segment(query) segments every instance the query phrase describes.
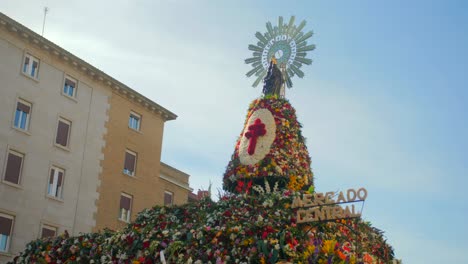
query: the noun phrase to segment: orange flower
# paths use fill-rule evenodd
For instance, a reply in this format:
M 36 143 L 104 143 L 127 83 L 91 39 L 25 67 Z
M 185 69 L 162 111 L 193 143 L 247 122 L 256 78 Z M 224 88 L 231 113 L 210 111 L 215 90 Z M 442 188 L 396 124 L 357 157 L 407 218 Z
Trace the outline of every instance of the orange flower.
M 341 252 L 342 251 L 337 251 L 337 254 L 340 259 L 345 260 L 346 259 L 346 255 Z
M 366 253 L 365 253 L 363 257 L 363 260 L 365 264 L 372 264 L 373 260 L 372 256 L 370 254 Z

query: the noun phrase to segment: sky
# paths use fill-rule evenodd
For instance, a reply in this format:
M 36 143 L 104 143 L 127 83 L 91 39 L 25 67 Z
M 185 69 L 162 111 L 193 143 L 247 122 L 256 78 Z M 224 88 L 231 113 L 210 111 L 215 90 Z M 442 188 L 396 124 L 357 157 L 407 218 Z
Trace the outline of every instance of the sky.
M 461 263 L 466 260 L 468 205 L 465 189 L 468 184 L 467 136 L 468 90 L 468 1 L 266 1 L 112 0 L 93 1 L 31 0 L 1 0 L 0 11 L 40 34 L 42 29 L 43 6 L 49 7 L 44 36 L 50 40 L 178 115 L 177 120 L 166 122 L 161 160 L 191 175 L 190 184 L 195 190 L 208 188 L 211 181 L 214 193 L 222 188 L 222 175 L 233 151 L 235 142 L 241 131 L 250 102 L 261 95 L 261 87 L 251 88 L 254 79 L 244 76 L 252 67 L 243 62 L 252 55 L 246 46 L 256 43 L 255 32 L 265 32 L 267 20 L 275 24 L 280 15 L 286 20 L 294 14 L 297 22 L 307 20 L 305 31 L 314 30 L 314 36 L 307 42 L 318 47 L 306 57 L 313 59 L 312 65 L 303 67 L 305 78 L 293 78 L 294 88 L 286 90 L 286 96 L 295 108 L 310 152 L 317 191 L 334 191 L 365 187 L 369 192 L 362 217 L 384 231 L 398 258 L 405 263 Z

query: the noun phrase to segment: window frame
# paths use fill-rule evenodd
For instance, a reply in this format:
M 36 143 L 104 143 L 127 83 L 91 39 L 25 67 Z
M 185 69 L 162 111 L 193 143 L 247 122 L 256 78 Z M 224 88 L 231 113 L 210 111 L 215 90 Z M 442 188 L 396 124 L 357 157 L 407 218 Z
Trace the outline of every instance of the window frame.
M 55 165 L 51 165 L 49 171 L 47 181 L 47 188 L 46 195 L 50 198 L 61 200 L 63 200 L 64 185 L 65 177 L 65 169 L 62 168 Z M 51 186 L 51 177 L 53 177 L 52 182 L 52 187 Z M 56 194 L 50 194 L 52 190 Z M 62 175 L 60 180 L 60 171 Z M 54 185 L 55 189 L 51 189 Z M 52 171 L 54 171 L 54 172 L 52 176 Z M 60 186 L 59 188 L 59 184 L 60 182 Z
M 29 132 L 31 115 L 32 113 L 32 108 L 33 104 L 30 102 L 20 98 L 19 97 L 16 101 L 14 110 L 12 123 L 12 127 L 17 130 L 28 133 Z M 27 114 L 24 126 L 26 127 L 24 128 L 21 127 L 22 120 L 18 122 L 20 122 L 19 126 L 16 125 L 17 114 L 18 112 L 25 113 L 25 112 L 18 109 L 18 104 L 22 104 L 29 108 L 29 112 Z
M 118 219 L 127 223 L 129 223 L 131 220 L 131 215 L 133 207 L 133 196 L 127 193 L 121 192 L 120 195 L 119 206 L 119 210 Z M 124 197 L 130 199 L 129 208 L 128 210 L 122 206 L 122 197 Z M 127 210 L 126 212 L 122 210 Z M 122 215 L 125 213 L 125 216 Z
M 71 99 L 76 100 L 77 96 L 78 86 L 78 80 L 74 78 L 69 75 L 65 74 L 64 79 L 62 84 L 61 93 L 62 95 Z M 65 92 L 65 88 L 67 83 L 67 80 L 73 82 L 75 86 L 73 88 L 73 92 L 71 96 L 69 93 Z
M 14 228 L 15 221 L 15 217 L 16 216 L 1 212 L 0 213 L 0 217 L 8 219 L 12 220 L 11 221 L 11 225 L 10 229 L 9 234 L 7 237 L 7 239 L 5 245 L 5 249 L 4 251 L 1 247 L 0 249 L 0 253 L 9 253 L 10 251 L 11 242 Z M 3 236 L 4 235 L 0 234 L 0 240 L 2 235 Z
M 138 157 L 138 153 L 135 152 L 128 149 L 125 150 L 124 163 L 123 174 L 133 177 L 137 176 L 136 175 L 137 161 Z M 128 170 L 126 167 L 127 153 L 134 156 L 133 171 Z
M 21 183 L 23 170 L 25 158 L 26 155 L 23 153 L 11 148 L 8 148 L 6 153 L 5 164 L 3 173 L 2 178 L 2 182 L 8 184 L 15 186 L 21 186 Z M 14 155 L 21 158 L 21 162 L 18 174 L 18 182 L 16 183 L 10 181 L 6 179 L 6 177 L 8 166 L 9 157 L 10 153 L 13 155 Z
M 133 111 L 130 111 L 128 125 L 129 128 L 131 129 L 139 132 L 141 130 L 141 126 L 142 116 L 139 114 Z M 132 126 L 132 117 L 133 115 L 134 119 L 137 119 L 136 126 L 136 128 Z
M 42 223 L 41 226 L 39 238 L 42 239 L 52 237 L 56 237 L 58 232 L 58 227 L 48 224 Z M 48 229 L 49 231 L 53 231 L 54 233 L 54 235 L 52 236 L 44 237 L 44 232 L 43 234 L 44 229 Z
M 68 150 L 70 149 L 71 134 L 71 130 L 73 122 L 67 119 L 60 116 L 57 121 L 57 124 L 55 132 L 54 145 L 60 148 Z M 57 141 L 59 134 L 59 128 L 60 122 L 67 124 L 68 126 L 67 141 L 65 146 L 57 142 Z
M 39 58 L 26 51 L 24 54 L 21 66 L 21 72 L 23 75 L 28 77 L 34 80 L 39 80 L 39 76 L 40 60 Z M 37 67 L 34 73 L 36 74 L 32 75 L 31 76 L 32 71 L 32 67 L 34 63 L 35 62 L 37 63 Z M 28 66 L 26 66 L 26 60 L 28 60 Z
M 170 191 L 165 190 L 164 193 L 164 206 L 170 206 L 174 205 L 174 193 Z M 166 204 L 166 195 L 170 195 L 171 199 L 170 203 L 168 204 Z

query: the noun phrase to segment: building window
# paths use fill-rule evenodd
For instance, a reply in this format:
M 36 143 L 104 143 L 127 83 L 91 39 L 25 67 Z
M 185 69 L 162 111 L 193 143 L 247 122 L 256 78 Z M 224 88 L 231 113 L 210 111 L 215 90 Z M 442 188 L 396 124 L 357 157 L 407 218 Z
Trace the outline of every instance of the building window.
M 29 76 L 36 79 L 38 78 L 39 59 L 38 59 L 31 55 L 27 53 L 26 53 L 24 57 L 22 72 L 28 76 Z
M 42 225 L 41 232 L 41 238 L 55 237 L 57 232 L 57 228 L 52 226 L 46 225 Z
M 68 147 L 69 143 L 69 139 L 71 124 L 71 122 L 67 120 L 60 118 L 58 124 L 57 130 L 55 143 L 58 145 L 65 147 Z
M 126 149 L 125 156 L 124 167 L 123 172 L 128 175 L 130 176 L 134 176 L 135 174 L 136 162 L 137 154 L 134 152 L 127 150 Z
M 19 100 L 16 105 L 15 115 L 14 120 L 14 127 L 23 130 L 27 131 L 29 126 L 29 121 L 31 109 L 31 104 L 25 101 L 21 100 Z
M 164 205 L 167 206 L 173 205 L 173 193 L 168 191 L 165 191 L 164 194 Z
M 8 252 L 11 239 L 12 229 L 13 227 L 14 217 L 12 216 L 0 213 L 0 252 Z
M 129 119 L 129 123 L 128 126 L 133 129 L 139 131 L 140 129 L 140 124 L 141 116 L 131 111 Z
M 9 150 L 8 154 L 7 163 L 5 171 L 4 180 L 15 184 L 19 184 L 22 169 L 22 165 L 24 157 L 24 154 L 11 150 Z
M 132 201 L 132 196 L 124 193 L 121 193 L 120 200 L 120 208 L 119 219 L 126 222 L 130 222 L 131 215 Z
M 65 78 L 63 90 L 63 94 L 64 94 L 69 97 L 73 97 L 72 98 L 76 97 L 77 81 L 74 79 L 68 76 L 65 77 Z
M 50 168 L 50 174 L 48 184 L 48 190 L 47 192 L 49 196 L 53 196 L 53 197 L 61 199 L 62 197 L 63 186 L 64 178 L 64 170 L 61 169 L 54 166 Z

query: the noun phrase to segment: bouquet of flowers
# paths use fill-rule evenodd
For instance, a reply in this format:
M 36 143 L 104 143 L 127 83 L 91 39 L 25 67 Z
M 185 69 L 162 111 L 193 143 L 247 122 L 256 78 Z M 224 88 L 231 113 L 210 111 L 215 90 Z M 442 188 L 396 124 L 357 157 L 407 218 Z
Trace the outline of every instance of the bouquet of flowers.
M 169 207 L 156 206 L 140 212 L 135 221 L 122 230 L 114 232 L 107 230 L 101 233 L 83 234 L 77 237 L 62 236 L 33 241 L 28 244 L 24 251 L 12 263 L 127 263 L 131 264 L 146 263 L 209 263 L 213 264 L 234 263 L 315 263 L 389 263 L 393 258 L 393 250 L 386 242 L 381 231 L 358 219 L 352 219 L 328 222 L 306 223 L 297 223 L 295 216 L 295 209 L 291 208 L 292 200 L 301 192 L 267 190 L 259 186 L 254 186 L 257 195 L 237 194 L 224 194 L 217 203 L 207 198 L 199 202 Z

